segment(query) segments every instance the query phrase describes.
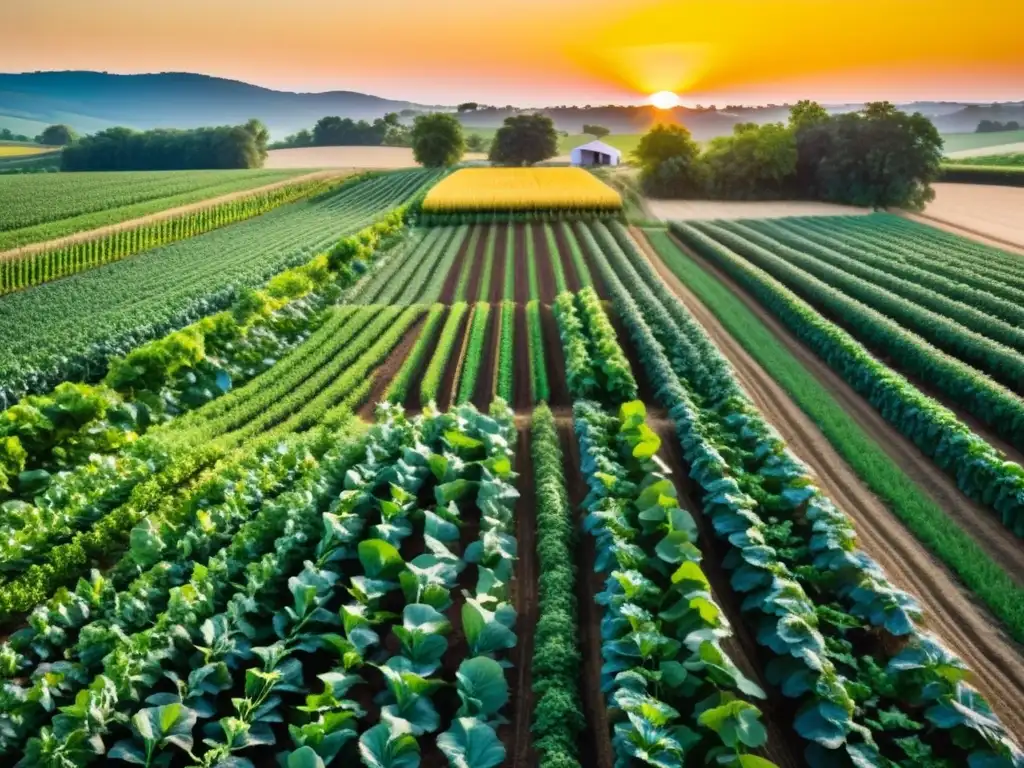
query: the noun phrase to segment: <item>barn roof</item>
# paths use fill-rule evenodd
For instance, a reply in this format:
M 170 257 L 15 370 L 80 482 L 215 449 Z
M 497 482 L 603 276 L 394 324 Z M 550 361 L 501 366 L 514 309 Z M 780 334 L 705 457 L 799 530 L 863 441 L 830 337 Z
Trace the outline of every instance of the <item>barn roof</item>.
M 586 150 L 621 157 L 621 151 L 599 140 L 595 140 L 585 144 L 575 147 L 573 151 Z

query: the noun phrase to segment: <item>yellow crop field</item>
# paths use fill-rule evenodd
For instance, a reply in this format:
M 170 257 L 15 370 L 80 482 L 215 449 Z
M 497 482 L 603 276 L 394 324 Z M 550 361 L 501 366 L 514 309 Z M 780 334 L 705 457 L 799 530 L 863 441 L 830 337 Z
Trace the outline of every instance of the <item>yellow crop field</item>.
M 34 155 L 53 151 L 52 147 L 39 146 L 9 145 L 4 145 L 0 144 L 0 157 L 10 157 Z
M 578 168 L 560 168 L 470 168 L 456 171 L 430 190 L 423 203 L 423 211 L 441 213 L 464 211 L 502 211 L 567 209 L 572 210 L 618 210 L 623 206 L 619 193 L 588 172 Z

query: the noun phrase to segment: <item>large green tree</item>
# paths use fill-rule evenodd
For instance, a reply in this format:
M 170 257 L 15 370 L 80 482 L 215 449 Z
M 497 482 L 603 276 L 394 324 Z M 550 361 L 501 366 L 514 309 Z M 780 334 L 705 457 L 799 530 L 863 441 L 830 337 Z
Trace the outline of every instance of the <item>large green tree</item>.
M 687 128 L 680 125 L 657 125 L 642 137 L 632 156 L 640 168 L 640 183 L 646 194 L 656 197 L 691 197 L 701 193 L 704 185 L 704 173 L 699 159 L 700 149 Z
M 51 125 L 44 129 L 38 138 L 38 143 L 50 146 L 64 146 L 70 144 L 78 138 L 76 132 L 69 126 L 64 124 Z
M 512 166 L 532 165 L 555 156 L 558 150 L 558 136 L 551 118 L 540 114 L 510 116 L 506 118 L 502 126 L 498 130 L 492 143 L 489 155 L 490 162 Z
M 715 138 L 703 156 L 708 182 L 708 192 L 714 198 L 751 200 L 760 199 L 776 199 L 795 196 L 797 153 L 794 131 L 779 122 L 762 125 L 745 123 L 734 126 L 733 136 Z
M 443 167 L 453 165 L 460 160 L 465 150 L 465 140 L 461 123 L 454 115 L 447 113 L 434 113 L 426 115 L 420 115 L 415 118 L 411 134 L 411 140 L 414 156 L 417 162 L 427 167 Z

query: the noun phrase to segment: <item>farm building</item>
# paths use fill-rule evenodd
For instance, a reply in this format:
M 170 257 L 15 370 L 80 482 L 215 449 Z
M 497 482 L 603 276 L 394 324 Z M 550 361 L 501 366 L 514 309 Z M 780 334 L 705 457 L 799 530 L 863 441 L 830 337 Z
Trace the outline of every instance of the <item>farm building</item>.
M 586 166 L 619 165 L 621 161 L 621 152 L 617 149 L 600 141 L 596 140 L 573 148 L 570 156 L 572 165 Z

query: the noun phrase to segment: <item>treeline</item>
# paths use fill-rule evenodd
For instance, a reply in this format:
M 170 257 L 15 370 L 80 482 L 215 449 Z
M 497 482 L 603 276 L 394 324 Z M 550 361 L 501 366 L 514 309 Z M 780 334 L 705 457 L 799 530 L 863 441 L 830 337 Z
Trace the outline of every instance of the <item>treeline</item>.
M 703 153 L 686 128 L 674 125 L 658 126 L 644 136 L 634 154 L 641 168 L 641 184 L 647 194 L 656 197 L 679 198 L 705 197 L 741 200 L 805 198 L 875 208 L 904 207 L 919 209 L 935 196 L 929 184 L 939 176 L 943 142 L 935 126 L 920 113 L 908 115 L 887 102 L 869 103 L 863 111 L 831 116 L 817 103 L 804 101 L 792 107 L 788 123 L 737 124 L 732 135 L 713 139 Z
M 63 149 L 61 165 L 62 171 L 110 171 L 260 168 L 267 155 L 268 130 L 260 121 L 253 119 L 244 125 L 199 128 L 186 130 L 162 129 L 138 131 L 122 127 L 111 128 L 77 140 Z
M 356 120 L 334 116 L 325 116 L 318 121 L 312 130 L 302 130 L 272 145 L 272 149 L 320 146 L 410 146 L 410 128 L 399 123 L 399 113 L 387 113 L 384 117 L 375 119 L 372 123 L 364 120 Z
M 1020 122 L 1011 120 L 1004 123 L 992 120 L 983 120 L 978 123 L 975 133 L 986 133 L 1010 131 L 1016 131 L 1020 130 Z

